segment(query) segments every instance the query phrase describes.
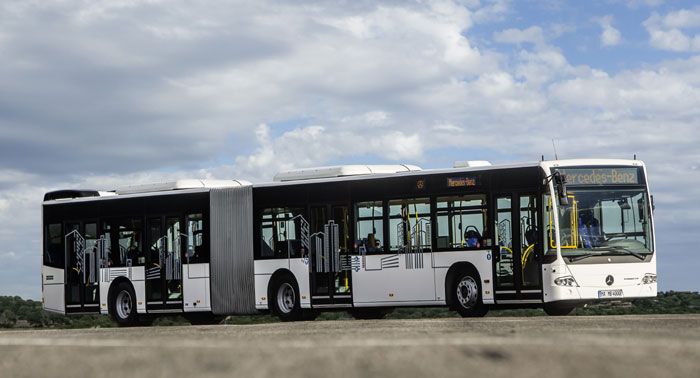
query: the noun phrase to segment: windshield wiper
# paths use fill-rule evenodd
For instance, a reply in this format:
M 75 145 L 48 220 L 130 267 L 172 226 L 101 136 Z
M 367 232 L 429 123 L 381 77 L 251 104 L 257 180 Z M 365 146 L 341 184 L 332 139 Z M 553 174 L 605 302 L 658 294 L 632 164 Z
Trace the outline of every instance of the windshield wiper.
M 574 262 L 582 260 L 592 256 L 599 256 L 602 254 L 600 253 L 587 253 L 579 255 L 575 256 L 572 256 L 568 257 L 570 262 Z
M 604 248 L 607 248 L 613 251 L 617 252 L 621 252 L 625 254 L 631 255 L 641 260 L 645 260 L 645 256 L 639 253 L 635 252 L 634 252 L 624 247 L 620 246 L 607 246 Z
M 590 252 L 575 256 L 568 257 L 570 262 L 574 262 L 582 260 L 592 256 L 603 256 L 606 252 L 611 253 L 626 254 L 631 255 L 641 260 L 645 260 L 645 256 L 641 254 L 632 251 L 626 248 L 619 246 L 606 246 L 604 247 L 599 247 L 593 248 L 599 253 Z

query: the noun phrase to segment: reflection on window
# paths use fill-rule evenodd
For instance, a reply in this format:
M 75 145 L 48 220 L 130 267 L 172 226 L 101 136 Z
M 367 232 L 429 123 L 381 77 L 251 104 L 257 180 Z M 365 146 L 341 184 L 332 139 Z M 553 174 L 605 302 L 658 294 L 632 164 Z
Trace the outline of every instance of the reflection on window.
M 442 249 L 455 249 L 478 248 L 488 247 L 490 243 L 487 238 L 488 230 L 488 224 L 486 220 L 487 208 L 485 195 L 467 195 L 463 196 L 438 197 L 436 202 L 437 210 L 437 248 Z
M 432 246 L 431 237 L 430 202 L 428 198 L 422 199 L 409 199 L 393 200 L 389 201 L 389 247 L 392 252 L 406 251 L 407 252 L 417 248 L 426 251 L 432 251 Z
M 187 257 L 188 263 L 208 263 L 210 255 L 209 253 L 209 249 L 204 242 L 203 217 L 201 213 L 196 214 L 191 214 L 187 215 Z
M 141 234 L 142 223 L 139 218 L 130 218 L 108 223 L 104 223 L 102 236 L 105 238 L 105 246 L 108 258 L 108 267 L 140 266 L 145 264 L 145 255 L 143 254 Z
M 558 206 L 560 242 L 563 254 L 579 254 L 588 250 L 597 250 L 602 253 L 625 254 L 641 254 L 652 253 L 652 244 L 649 208 L 646 192 L 642 189 L 618 189 L 616 190 L 569 190 L 569 206 Z M 549 210 L 552 201 L 548 199 L 548 236 L 550 240 L 550 248 L 556 248 L 556 242 L 554 235 L 553 214 Z
M 381 200 L 380 201 L 367 202 L 357 203 L 355 207 L 356 217 L 356 251 L 370 254 L 383 252 L 383 208 Z
M 302 225 L 306 224 L 303 208 L 271 208 L 262 210 L 261 219 L 261 242 L 260 258 L 299 258 L 307 254 L 301 240 L 301 233 Z
M 45 235 L 45 250 L 43 262 L 46 266 L 63 269 L 64 267 L 64 259 L 63 236 L 61 223 L 54 223 L 46 226 Z

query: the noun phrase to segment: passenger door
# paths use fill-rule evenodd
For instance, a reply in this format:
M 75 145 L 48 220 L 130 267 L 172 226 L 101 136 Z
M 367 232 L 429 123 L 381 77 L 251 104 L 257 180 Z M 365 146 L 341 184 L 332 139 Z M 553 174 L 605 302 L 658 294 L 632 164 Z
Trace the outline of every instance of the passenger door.
M 496 220 L 495 225 L 495 244 L 493 253 L 495 285 L 495 299 L 497 304 L 534 303 L 542 303 L 541 266 L 540 258 L 542 246 L 541 239 L 541 228 L 539 224 L 539 215 L 541 206 L 538 196 L 528 193 L 519 193 L 515 192 L 496 196 L 495 207 Z
M 66 234 L 64 238 L 66 268 L 65 287 L 66 313 L 99 313 L 99 278 L 100 260 L 102 244 L 97 236 L 97 222 L 66 222 Z
M 309 263 L 312 307 L 349 307 L 352 303 L 352 281 L 351 258 L 350 254 L 351 248 L 349 206 L 345 205 L 311 205 L 310 210 L 310 246 Z
M 183 297 L 182 284 L 182 254 L 183 236 L 181 232 L 182 220 L 176 215 L 163 218 L 148 218 L 148 244 L 146 276 L 147 310 L 151 312 L 166 309 L 181 309 Z

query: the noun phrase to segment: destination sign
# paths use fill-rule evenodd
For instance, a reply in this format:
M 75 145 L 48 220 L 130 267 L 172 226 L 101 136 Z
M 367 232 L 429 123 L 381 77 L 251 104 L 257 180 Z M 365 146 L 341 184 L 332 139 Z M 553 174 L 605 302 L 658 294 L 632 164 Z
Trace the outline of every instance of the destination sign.
M 639 168 L 553 168 L 553 171 L 557 170 L 561 173 L 566 175 L 566 181 L 568 185 L 619 185 L 640 184 Z
M 447 186 L 450 187 L 472 187 L 477 185 L 477 178 L 475 177 L 451 177 L 447 178 Z

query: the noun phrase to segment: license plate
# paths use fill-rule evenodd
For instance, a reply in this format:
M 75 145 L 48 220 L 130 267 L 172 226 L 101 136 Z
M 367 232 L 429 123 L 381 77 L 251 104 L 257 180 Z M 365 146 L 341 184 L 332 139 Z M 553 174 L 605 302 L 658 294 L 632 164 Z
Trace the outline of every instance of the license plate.
M 598 293 L 598 298 L 619 298 L 623 297 L 623 292 L 620 288 L 616 290 L 599 290 Z

